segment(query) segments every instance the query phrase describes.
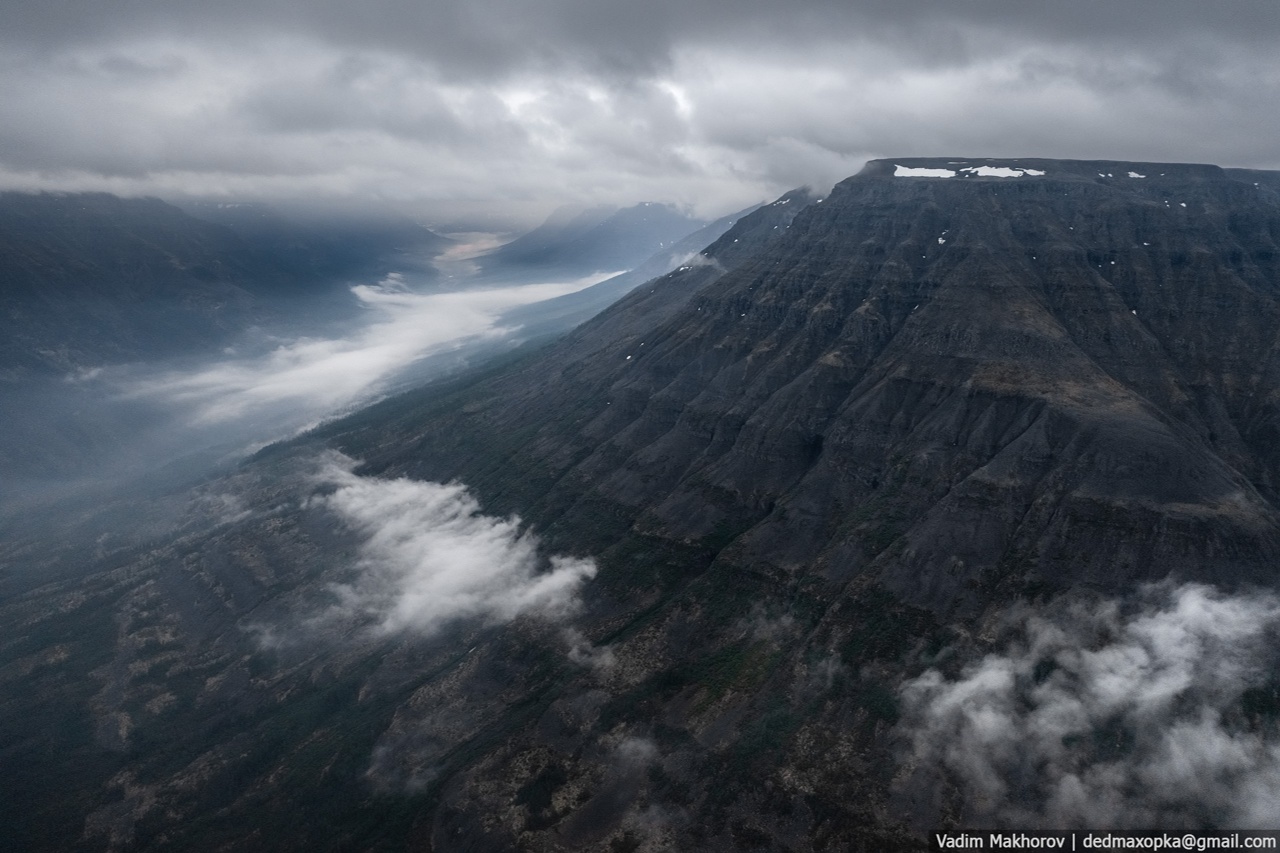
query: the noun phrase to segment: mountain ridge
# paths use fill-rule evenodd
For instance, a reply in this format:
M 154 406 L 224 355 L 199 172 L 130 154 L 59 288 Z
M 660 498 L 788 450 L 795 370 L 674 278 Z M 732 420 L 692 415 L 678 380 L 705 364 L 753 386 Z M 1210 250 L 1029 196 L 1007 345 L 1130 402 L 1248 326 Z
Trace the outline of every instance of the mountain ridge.
M 543 224 L 477 259 L 482 271 L 489 276 L 510 275 L 512 271 L 535 271 L 541 274 L 565 275 L 578 277 L 603 272 L 618 272 L 632 268 L 708 224 L 666 204 L 645 202 L 625 208 L 598 207 L 576 212 L 563 208 L 553 213 Z
M 398 240 L 439 250 L 445 239 L 410 223 L 290 222 L 262 206 L 192 206 L 192 213 L 156 198 L 123 198 L 106 193 L 4 193 L 0 193 L 0 314 L 5 333 L 0 348 L 0 375 L 63 374 L 107 363 L 186 354 L 220 345 L 258 322 L 298 322 L 298 316 L 333 311 L 333 302 L 345 300 L 350 276 L 388 273 L 386 254 Z
M 977 661 L 1001 665 L 995 641 L 1013 614 L 1089 608 L 1112 614 L 1155 579 L 1275 590 L 1280 508 L 1280 207 L 1268 174 L 1193 168 L 1154 179 L 1108 178 L 1072 165 L 1056 177 L 1045 160 L 881 160 L 820 199 L 788 195 L 742 218 L 690 263 L 641 287 L 558 341 L 451 381 L 402 395 L 263 452 L 229 478 L 206 486 L 184 527 L 153 547 L 113 553 L 90 578 L 31 592 L 0 607 L 0 623 L 22 627 L 0 661 L 2 730 L 10 733 L 0 767 L 25 799 L 0 805 L 18 837 L 48 849 L 128 848 L 586 850 L 925 849 L 922 828 L 961 828 L 1000 813 L 948 766 L 922 767 L 908 749 L 912 685 L 970 675 Z M 542 553 L 595 559 L 574 615 L 455 620 L 434 634 L 381 633 L 367 614 L 323 622 L 377 560 L 370 533 L 335 514 L 334 493 L 348 485 L 401 496 L 466 486 L 485 514 L 540 542 Z M 1123 755 L 1132 731 L 1110 723 L 1080 739 L 1047 744 L 1085 767 Z M 1254 737 L 1280 712 L 1270 674 L 1228 712 Z M 1063 683 L 1054 658 L 1028 669 L 1029 688 Z M 897 168 L 1003 170 L 961 177 L 896 175 Z M 1188 829 L 1217 825 L 1199 809 L 1178 813 Z M 220 495 L 237 513 L 221 522 L 205 508 Z M 33 723 L 51 706 L 62 712 L 55 729 Z M 1036 792 L 1019 776 L 1007 797 Z M 336 483 L 316 471 L 346 465 Z
M 897 160 L 875 164 L 837 187 L 825 204 L 805 208 L 787 235 L 793 251 L 691 290 L 687 326 L 650 324 L 642 351 L 637 335 L 599 334 L 600 347 L 576 363 L 568 355 L 558 371 L 541 365 L 500 391 L 502 412 L 518 412 L 525 432 L 538 419 L 516 401 L 558 400 L 548 410 L 571 408 L 538 376 L 572 377 L 575 398 L 608 394 L 574 441 L 599 442 L 596 451 L 568 468 L 587 480 L 612 472 L 596 490 L 623 504 L 640 491 L 636 477 L 661 478 L 664 458 L 676 472 L 689 463 L 671 431 L 693 433 L 702 448 L 740 439 L 761 405 L 785 413 L 785 399 L 818 392 L 848 400 L 846 422 L 885 404 L 894 382 L 925 395 L 936 383 L 926 370 L 958 371 L 953 384 L 998 405 L 1012 390 L 1021 405 L 1044 406 L 1082 428 L 1110 430 L 1108 442 L 1155 442 L 1157 461 L 1102 488 L 1128 488 L 1135 513 L 1143 501 L 1227 518 L 1249 516 L 1268 530 L 1254 559 L 1245 574 L 1267 577 L 1262 567 L 1273 552 L 1276 462 L 1267 437 L 1277 416 L 1271 407 L 1243 416 L 1257 436 L 1223 413 L 1250 403 L 1237 393 L 1231 403 L 1213 397 L 1224 389 L 1191 388 L 1193 376 L 1173 359 L 1154 371 L 1128 355 L 1134 347 L 1153 356 L 1194 340 L 1194 354 L 1208 351 L 1213 342 L 1185 322 L 1191 308 L 1226 323 L 1220 293 L 1208 293 L 1200 278 L 1213 273 L 1258 316 L 1274 314 L 1277 266 L 1274 207 L 1266 222 L 1236 223 L 1223 206 L 1252 199 L 1257 190 L 1211 169 L 1165 167 L 1185 193 L 1194 192 L 1181 173 L 1211 177 L 1219 198 L 1200 198 L 1194 213 L 1163 197 L 1170 184 L 1127 178 L 1121 189 L 1095 177 L 983 178 L 957 185 L 943 179 L 898 178 L 887 173 Z M 750 497 L 768 477 L 758 462 L 762 454 L 787 456 L 785 482 L 799 481 L 828 443 L 833 408 L 820 420 L 783 429 L 756 427 L 755 448 L 742 464 L 707 460 L 732 508 L 715 521 L 706 508 L 717 503 L 695 489 L 647 504 L 681 538 L 704 536 L 734 513 L 755 514 L 782 493 Z M 849 249 L 838 261 L 879 280 L 858 290 L 858 306 L 842 281 L 830 285 L 832 262 L 763 299 L 752 292 L 767 277 L 807 256 L 857 242 L 804 223 L 855 215 L 881 245 L 894 246 L 892 258 Z M 1231 249 L 1233 269 L 1218 270 L 1186 219 L 1195 214 L 1262 242 L 1250 253 Z M 1003 199 L 1052 207 L 1060 197 L 1088 205 L 1047 230 L 1024 223 L 1025 234 L 1014 234 L 999 213 Z M 563 346 L 582 348 L 593 332 L 642 311 L 637 295 L 571 335 Z M 1173 458 L 1195 460 L 1184 478 L 1208 484 L 1197 494 L 1158 491 Z M 805 497 L 803 514 L 821 520 L 824 500 L 854 505 L 868 497 L 846 483 L 843 494 Z M 1275 342 L 1270 327 L 1251 324 L 1241 345 L 1254 355 L 1270 352 Z M 884 206 L 902 204 L 904 195 L 920 207 L 917 221 L 898 225 L 878 218 Z M 623 473 L 601 448 L 615 447 L 644 431 L 657 434 L 622 451 Z M 1255 383 L 1273 380 L 1274 363 L 1264 378 L 1238 354 L 1229 366 Z M 945 296 L 944 310 L 960 318 L 929 329 L 920 325 Z M 998 277 L 1000 298 L 993 302 L 992 281 L 974 282 L 974 264 Z M 982 217 L 982 233 L 966 233 L 953 222 L 960 216 Z M 789 345 L 800 367 L 779 363 L 766 353 Z M 695 412 L 706 403 L 719 421 L 697 427 Z M 411 456 L 386 470 L 426 473 Z M 1164 244 L 1143 239 L 1143 227 L 1170 233 Z M 868 483 L 887 478 L 883 463 L 860 476 Z M 976 194 L 988 210 L 966 210 L 963 196 Z M 1156 276 L 1170 284 L 1139 288 L 1138 275 Z M 1124 228 L 1124 245 L 1107 245 L 1104 234 Z M 1202 447 L 1211 433 L 1228 462 Z M 704 355 L 691 368 L 683 352 L 693 345 Z M 480 428 L 485 434 L 506 430 L 501 418 Z M 864 371 L 881 357 L 888 358 L 870 379 Z M 682 297 L 670 300 L 671 312 L 687 307 Z M 857 384 L 877 393 L 858 401 Z M 624 360 L 631 379 L 613 377 Z M 1079 484 L 1082 513 L 1090 485 Z M 1013 439 L 986 438 L 996 450 Z M 1100 194 L 1097 200 L 1072 198 L 1068 193 Z M 983 300 L 985 314 L 975 312 L 969 300 Z M 676 287 L 669 275 L 654 290 Z M 1107 198 L 1126 209 L 1108 213 Z M 1084 277 L 1087 285 L 1073 286 L 1068 277 Z M 857 560 L 846 552 L 826 558 Z M 1129 453 L 1108 445 L 1107 455 Z M 453 422 L 453 434 L 471 431 Z M 716 399 L 737 401 L 717 409 Z M 817 558 L 810 552 L 788 562 Z M 1253 468 L 1245 479 L 1234 469 Z

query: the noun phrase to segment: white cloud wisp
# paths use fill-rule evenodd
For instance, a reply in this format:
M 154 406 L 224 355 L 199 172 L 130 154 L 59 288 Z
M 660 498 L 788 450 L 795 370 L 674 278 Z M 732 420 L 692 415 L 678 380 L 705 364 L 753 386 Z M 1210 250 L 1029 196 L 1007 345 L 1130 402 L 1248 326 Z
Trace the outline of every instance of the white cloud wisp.
M 296 422 L 295 427 L 369 400 L 401 370 L 432 355 L 457 351 L 467 344 L 493 341 L 518 331 L 501 325 L 501 314 L 508 309 L 574 292 L 615 274 L 606 272 L 575 281 L 427 294 L 411 292 L 396 273 L 376 285 L 360 285 L 352 289 L 372 318 L 348 337 L 324 339 L 304 338 L 283 344 L 262 357 L 219 362 L 194 372 L 171 373 L 143 382 L 132 392 L 141 396 L 165 399 L 193 408 L 196 423 L 216 424 L 285 407 Z
M 1280 733 L 1276 726 L 1275 641 L 1280 625 L 1280 600 L 1271 594 L 1227 595 L 1204 585 L 1160 585 L 1143 590 L 1139 612 L 1127 613 L 1116 601 L 1093 607 L 1079 600 L 1044 615 L 1021 615 L 1022 637 L 949 678 L 934 669 L 907 684 L 902 691 L 905 711 L 900 730 L 909 744 L 908 763 L 916 769 L 913 785 L 939 785 L 921 780 L 939 767 L 965 790 L 970 812 L 962 818 L 973 825 L 986 822 L 1020 828 L 1209 828 L 1272 828 L 1280 823 Z
M 353 461 L 342 456 L 327 466 L 322 478 L 338 488 L 320 501 L 364 537 L 355 580 L 333 587 L 339 600 L 330 616 L 354 618 L 371 623 L 379 634 L 410 632 L 428 636 L 454 620 L 470 618 L 501 624 L 527 614 L 555 620 L 569 617 L 580 607 L 579 592 L 583 583 L 596 575 L 596 565 L 589 559 L 541 554 L 537 538 L 514 516 L 504 519 L 486 515 L 464 485 L 366 477 L 352 473 Z

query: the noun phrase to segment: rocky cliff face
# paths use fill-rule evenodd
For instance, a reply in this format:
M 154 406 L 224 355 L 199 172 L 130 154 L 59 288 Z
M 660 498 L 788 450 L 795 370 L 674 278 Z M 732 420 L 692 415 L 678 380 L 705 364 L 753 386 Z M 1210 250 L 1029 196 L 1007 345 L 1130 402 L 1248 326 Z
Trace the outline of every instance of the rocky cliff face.
M 1219 581 L 1269 581 L 1277 552 L 1277 345 L 1280 209 L 1268 184 L 1212 167 L 1101 162 L 876 161 L 785 225 L 767 250 L 741 262 L 727 254 L 715 283 L 686 282 L 693 269 L 670 275 L 580 330 L 545 356 L 468 392 L 466 407 L 416 423 L 410 448 L 393 427 L 342 439 L 370 455 L 372 469 L 469 480 L 496 460 L 484 437 L 496 436 L 508 456 L 539 472 L 558 507 L 584 499 L 606 501 L 645 532 L 683 543 L 719 536 L 733 541 L 720 558 L 780 578 L 813 575 L 839 584 L 869 572 L 906 600 L 944 614 L 979 611 L 994 595 L 1081 583 L 1117 588 L 1170 573 Z M 707 253 L 732 253 L 733 231 Z
M 986 645 L 996 611 L 1018 601 L 1034 608 L 1059 590 L 1123 593 L 1141 580 L 1165 577 L 1272 586 L 1278 546 L 1277 337 L 1280 332 L 1280 200 L 1270 176 L 1207 166 L 947 159 L 876 161 L 821 201 L 790 195 L 745 217 L 687 266 L 646 285 L 551 347 L 462 381 L 390 400 L 259 459 L 196 497 L 188 523 L 155 548 L 107 553 L 93 578 L 29 593 L 4 605 L 3 724 L 7 822 L 31 848 L 138 849 L 725 850 L 920 849 L 919 822 L 942 826 L 973 813 L 966 787 L 942 785 L 934 802 L 907 795 L 899 729 L 904 683 L 929 666 L 945 670 Z M 459 619 L 428 633 L 374 631 L 358 575 L 396 542 L 414 542 L 426 522 L 400 526 L 372 552 L 367 529 L 335 515 L 332 484 L 307 473 L 334 446 L 365 461 L 360 473 L 399 496 L 373 507 L 393 518 L 416 487 L 391 477 L 465 481 L 490 515 L 519 512 L 549 553 L 593 556 L 598 567 L 575 614 Z M 338 590 L 367 607 L 346 621 L 324 622 Z M 1247 710 L 1253 720 L 1280 711 L 1263 690 Z M 51 708 L 57 727 L 34 725 Z

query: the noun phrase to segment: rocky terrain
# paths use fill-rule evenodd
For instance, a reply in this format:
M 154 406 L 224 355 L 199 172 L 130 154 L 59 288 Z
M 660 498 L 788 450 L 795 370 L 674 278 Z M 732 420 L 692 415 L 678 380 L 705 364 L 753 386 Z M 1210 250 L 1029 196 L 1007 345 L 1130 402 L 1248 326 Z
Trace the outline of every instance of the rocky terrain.
M 625 272 L 573 293 L 516 309 L 504 315 L 503 322 L 521 326 L 521 334 L 531 339 L 557 336 L 595 316 L 637 287 L 693 260 L 693 256 L 721 236 L 741 218 L 756 209 L 758 205 L 721 218 L 672 243 L 670 234 L 663 234 L 664 239 L 658 241 L 659 247 L 652 256 Z M 800 195 L 805 196 L 808 191 L 800 191 Z
M 395 398 L 260 455 L 229 478 L 173 498 L 180 519 L 148 547 L 101 548 L 93 574 L 16 596 L 0 607 L 0 774 L 7 792 L 0 816 L 21 848 L 57 850 L 922 850 L 924 831 L 1000 814 L 953 777 L 920 786 L 903 731 L 912 680 L 929 670 L 949 677 L 990 648 L 1010 607 L 1050 608 L 1061 594 L 1123 598 L 1145 581 L 1205 582 L 1224 590 L 1274 586 L 1279 543 L 1280 200 L 1274 175 L 1206 166 L 1109 162 L 932 159 L 875 161 L 821 200 L 793 193 L 744 217 L 688 264 L 642 287 L 556 343 L 457 380 Z M 413 550 L 425 535 L 477 525 L 519 514 L 502 540 L 535 564 L 441 617 L 406 585 L 433 557 Z M 1258 736 L 1280 714 L 1273 683 L 1258 682 L 1224 716 Z M 1066 746 L 1098 761 L 1126 748 L 1106 732 Z M 1195 807 L 1175 814 L 1188 826 L 1211 826 L 1222 817 Z M 440 577 L 467 551 L 455 541 Z M 426 511 L 440 502 L 464 509 L 438 517 Z
M 125 361 L 188 354 L 221 345 L 252 324 L 296 322 L 345 289 L 351 277 L 378 276 L 390 271 L 397 252 L 415 248 L 434 254 L 449 241 L 411 223 L 297 223 L 253 205 L 193 205 L 197 217 L 156 198 L 125 199 L 103 193 L 37 194 L 4 192 L 0 198 L 0 380 L 11 381 Z
M 510 503 L 531 514 L 526 497 L 548 489 L 568 507 L 585 494 L 633 517 L 636 527 L 682 542 L 724 534 L 737 561 L 775 577 L 878 575 L 904 600 L 944 614 L 978 612 L 1001 585 L 1125 584 L 1173 572 L 1225 581 L 1270 580 L 1276 540 L 1277 429 L 1274 313 L 1280 276 L 1275 195 L 1264 183 L 1230 179 L 1217 167 L 1015 161 L 1045 176 L 929 178 L 893 176 L 894 163 L 878 162 L 799 214 L 775 243 L 706 285 L 689 269 L 666 277 L 576 332 L 544 356 L 466 392 L 466 404 L 430 418 L 409 409 L 396 424 L 346 431 L 339 441 L 366 459 L 371 471 L 487 483 L 486 472 L 519 459 L 528 493 Z M 739 239 L 733 231 L 707 252 L 716 259 Z

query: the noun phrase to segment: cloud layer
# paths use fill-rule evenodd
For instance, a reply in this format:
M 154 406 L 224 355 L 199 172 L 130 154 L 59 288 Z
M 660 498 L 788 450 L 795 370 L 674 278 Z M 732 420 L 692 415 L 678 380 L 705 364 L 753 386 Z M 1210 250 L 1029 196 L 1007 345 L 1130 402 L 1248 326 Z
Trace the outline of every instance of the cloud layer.
M 440 220 L 481 213 L 528 221 L 564 202 L 623 204 L 648 199 L 694 204 L 702 214 L 723 213 L 803 183 L 828 184 L 855 171 L 868 156 L 954 155 L 1100 157 L 1210 161 L 1243 166 L 1277 167 L 1280 22 L 1270 0 L 1210 4 L 1167 0 L 1027 5 L 1002 0 L 757 4 L 708 0 L 636 4 L 604 0 L 479 0 L 464 5 L 383 0 L 359 7 L 330 0 L 203 4 L 146 0 L 120 8 L 81 3 L 53 6 L 7 0 L 0 47 L 0 186 L 254 197 L 354 198 L 401 205 Z
M 333 587 L 339 601 L 326 617 L 354 618 L 381 633 L 409 632 L 428 636 L 457 619 L 479 619 L 489 623 L 504 623 L 524 614 L 562 620 L 577 611 L 581 586 L 597 572 L 591 559 L 541 555 L 537 540 L 514 516 L 504 519 L 486 516 L 464 485 L 362 477 L 352 473 L 353 461 L 344 457 L 329 462 L 322 479 L 338 488 L 321 502 L 364 537 L 354 581 Z
M 1011 621 L 1021 635 L 952 678 L 931 670 L 903 688 L 905 713 L 900 732 L 910 744 L 904 759 L 916 771 L 909 785 L 937 788 L 946 776 L 964 792 L 969 825 L 993 823 L 1022 828 L 1128 828 L 1173 827 L 1273 828 L 1280 824 L 1280 734 L 1275 723 L 1280 704 L 1273 675 L 1280 627 L 1280 600 L 1271 594 L 1227 595 L 1201 585 L 1147 588 L 1133 613 L 1116 602 L 1064 601 L 1044 615 L 1017 614 Z
M 134 383 L 130 394 L 179 403 L 200 424 L 217 424 L 242 419 L 286 414 L 294 428 L 369 400 L 404 369 L 429 357 L 455 352 L 468 345 L 492 341 L 517 333 L 518 329 L 500 326 L 500 315 L 510 308 L 573 292 L 612 275 L 605 273 L 566 283 L 549 283 L 425 294 L 411 292 L 397 273 L 376 285 L 361 285 L 352 289 L 367 312 L 367 320 L 347 337 L 322 339 L 306 338 L 285 342 L 261 357 L 225 360 L 193 371 L 177 371 Z

